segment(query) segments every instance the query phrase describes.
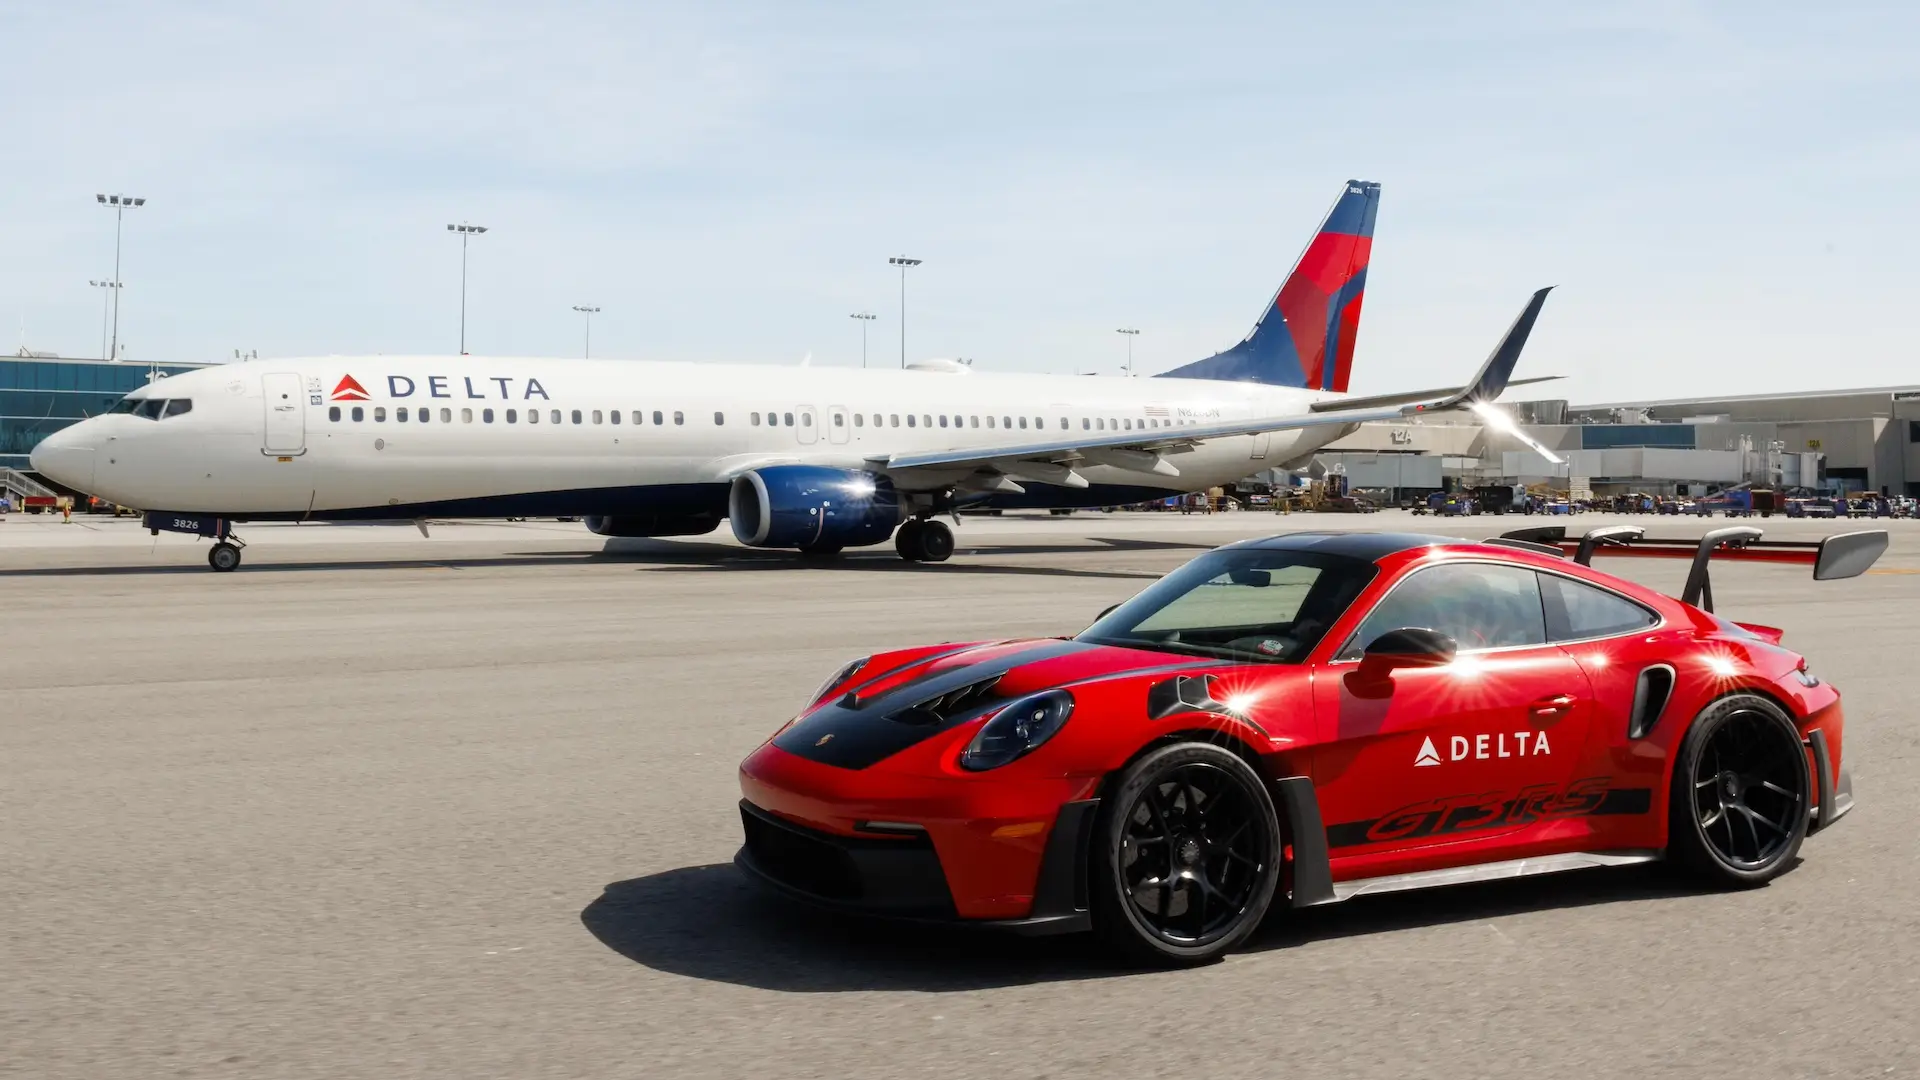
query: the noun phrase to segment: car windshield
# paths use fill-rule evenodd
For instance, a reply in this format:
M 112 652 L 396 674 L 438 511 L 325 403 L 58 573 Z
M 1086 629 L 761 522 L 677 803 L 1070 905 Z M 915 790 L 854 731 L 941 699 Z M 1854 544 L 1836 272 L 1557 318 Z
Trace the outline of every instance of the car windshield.
M 1076 640 L 1243 662 L 1300 663 L 1375 575 L 1375 565 L 1358 559 L 1314 552 L 1235 548 L 1211 552 L 1185 565 L 1095 622 Z

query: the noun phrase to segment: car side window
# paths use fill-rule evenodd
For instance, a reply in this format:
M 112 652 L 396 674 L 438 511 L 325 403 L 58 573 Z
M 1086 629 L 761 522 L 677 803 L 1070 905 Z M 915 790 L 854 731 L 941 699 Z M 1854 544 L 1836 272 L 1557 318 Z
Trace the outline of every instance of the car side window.
M 1336 658 L 1357 660 L 1371 641 L 1390 630 L 1411 627 L 1435 630 L 1454 638 L 1460 652 L 1545 644 L 1547 636 L 1538 575 L 1528 568 L 1485 563 L 1447 563 L 1415 571 L 1387 593 L 1375 606 Z
M 1576 641 L 1630 633 L 1651 627 L 1658 622 L 1658 616 L 1640 605 L 1608 591 L 1553 574 L 1540 574 L 1541 586 L 1550 639 L 1556 641 Z

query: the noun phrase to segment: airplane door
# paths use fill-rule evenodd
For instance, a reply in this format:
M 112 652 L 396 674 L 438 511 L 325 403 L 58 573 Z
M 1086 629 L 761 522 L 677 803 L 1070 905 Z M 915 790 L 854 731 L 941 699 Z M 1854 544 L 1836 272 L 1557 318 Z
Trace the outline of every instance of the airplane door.
M 816 409 L 809 405 L 796 406 L 796 421 L 795 431 L 798 441 L 802 444 L 814 444 L 819 438 Z
M 1272 432 L 1261 432 L 1252 436 L 1253 441 L 1250 460 L 1262 460 L 1266 458 L 1270 445 L 1272 436 Z
M 826 431 L 829 442 L 833 444 L 845 444 L 850 440 L 849 417 L 845 406 L 829 406 L 826 411 Z
M 262 377 L 265 414 L 263 452 L 268 455 L 293 456 L 304 454 L 304 402 L 301 377 L 294 373 L 270 373 Z

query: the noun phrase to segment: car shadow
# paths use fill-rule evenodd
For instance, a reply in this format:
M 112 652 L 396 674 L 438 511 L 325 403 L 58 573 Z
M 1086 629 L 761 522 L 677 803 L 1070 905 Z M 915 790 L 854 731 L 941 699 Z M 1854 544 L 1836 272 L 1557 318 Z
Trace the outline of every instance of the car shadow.
M 764 893 L 729 863 L 680 868 L 612 884 L 580 913 L 581 924 L 602 944 L 639 965 L 672 974 L 763 989 L 798 993 L 888 990 L 946 992 L 1140 974 L 1113 963 L 1089 934 L 1034 938 L 955 927 L 892 923 L 822 912 Z M 1524 914 L 1703 894 L 1707 892 L 1654 865 L 1571 872 L 1532 878 L 1360 898 L 1323 908 L 1275 913 L 1240 952 L 1265 953 L 1321 942 Z

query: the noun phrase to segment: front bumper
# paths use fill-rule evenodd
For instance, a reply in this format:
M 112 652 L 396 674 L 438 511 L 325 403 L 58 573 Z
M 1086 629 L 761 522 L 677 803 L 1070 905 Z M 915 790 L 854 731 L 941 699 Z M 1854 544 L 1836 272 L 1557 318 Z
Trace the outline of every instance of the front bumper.
M 961 924 L 1038 936 L 1088 930 L 1086 855 L 1098 799 L 1064 803 L 1049 831 L 1026 914 L 1014 917 L 965 919 L 931 837 L 925 832 L 888 837 L 849 836 L 814 829 L 772 813 L 744 799 L 740 803 L 745 841 L 734 862 L 748 877 L 792 899 L 823 909 L 900 921 Z

